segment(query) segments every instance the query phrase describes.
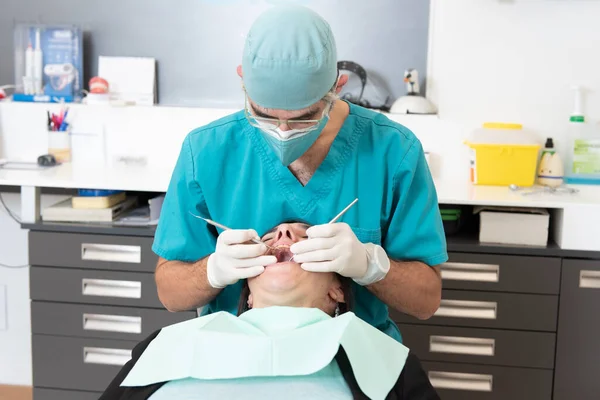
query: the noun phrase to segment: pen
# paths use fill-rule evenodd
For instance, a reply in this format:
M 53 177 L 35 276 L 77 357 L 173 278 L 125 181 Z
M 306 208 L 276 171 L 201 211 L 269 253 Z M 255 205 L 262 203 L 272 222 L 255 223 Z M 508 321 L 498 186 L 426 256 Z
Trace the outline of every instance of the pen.
M 60 125 L 58 130 L 61 131 L 65 131 L 68 125 L 68 124 L 66 121 L 66 120 L 69 110 L 67 109 L 64 113 L 63 118 L 62 116 L 62 121 Z

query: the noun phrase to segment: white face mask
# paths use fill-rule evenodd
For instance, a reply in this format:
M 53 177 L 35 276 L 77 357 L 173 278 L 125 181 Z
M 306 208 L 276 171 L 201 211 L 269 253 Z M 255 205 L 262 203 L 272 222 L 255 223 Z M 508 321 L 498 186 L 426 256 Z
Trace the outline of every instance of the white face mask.
M 317 126 L 303 129 L 298 129 L 283 131 L 279 128 L 271 124 L 265 124 L 269 127 L 263 126 L 264 122 L 260 124 L 260 130 L 264 138 L 283 164 L 287 166 L 300 157 L 313 145 L 321 133 L 329 118 L 326 116 Z
M 292 129 L 284 131 L 279 128 L 276 125 L 261 121 L 257 121 L 260 130 L 265 133 L 274 137 L 281 140 L 288 140 L 305 135 L 315 129 L 315 127 L 310 127 L 302 129 Z

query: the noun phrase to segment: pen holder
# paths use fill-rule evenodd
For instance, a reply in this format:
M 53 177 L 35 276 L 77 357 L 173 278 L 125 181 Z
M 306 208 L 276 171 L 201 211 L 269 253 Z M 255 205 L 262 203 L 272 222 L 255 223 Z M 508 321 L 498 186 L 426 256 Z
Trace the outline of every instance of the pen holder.
M 64 131 L 48 131 L 48 153 L 54 156 L 59 164 L 60 163 L 71 162 L 71 133 L 70 129 L 68 129 Z

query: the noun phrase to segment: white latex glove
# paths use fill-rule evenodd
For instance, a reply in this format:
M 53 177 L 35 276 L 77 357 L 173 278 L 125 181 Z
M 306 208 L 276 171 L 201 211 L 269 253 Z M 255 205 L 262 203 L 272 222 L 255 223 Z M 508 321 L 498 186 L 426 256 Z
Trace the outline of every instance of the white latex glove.
M 351 278 L 356 282 L 362 285 L 372 284 L 384 278 L 389 270 L 390 266 L 389 259 L 381 247 L 371 243 L 363 244 L 356 236 L 350 227 L 345 223 L 336 223 L 332 224 L 312 226 L 307 231 L 308 239 L 291 245 L 290 251 L 294 254 L 294 261 L 298 262 L 304 270 L 315 272 L 335 272 L 343 276 Z
M 207 263 L 207 277 L 210 285 L 214 288 L 220 289 L 235 283 L 239 280 L 254 277 L 260 275 L 264 270 L 264 266 L 278 262 L 274 255 L 264 255 L 268 248 L 263 244 L 243 244 L 254 238 L 259 237 L 256 231 L 252 230 L 224 230 L 218 237 L 215 252 L 209 256 Z

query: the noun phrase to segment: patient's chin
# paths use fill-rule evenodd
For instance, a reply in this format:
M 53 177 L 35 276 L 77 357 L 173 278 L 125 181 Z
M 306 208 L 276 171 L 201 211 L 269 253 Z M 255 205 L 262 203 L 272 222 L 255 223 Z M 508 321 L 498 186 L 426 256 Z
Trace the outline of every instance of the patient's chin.
M 280 291 L 287 290 L 296 286 L 301 278 L 302 273 L 303 271 L 299 264 L 294 262 L 281 262 L 267 266 L 262 274 L 248 281 L 253 285 L 259 286 L 263 289 L 269 291 Z

